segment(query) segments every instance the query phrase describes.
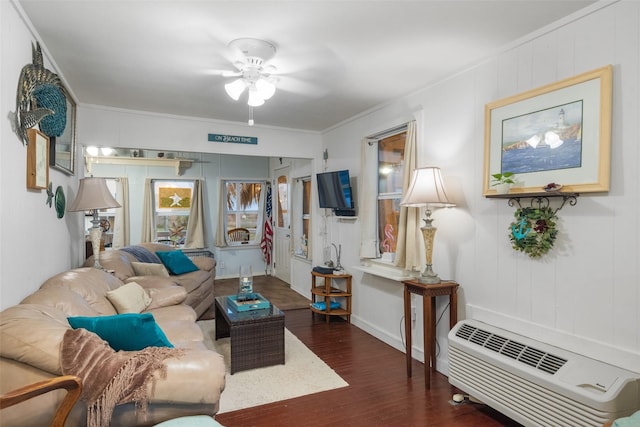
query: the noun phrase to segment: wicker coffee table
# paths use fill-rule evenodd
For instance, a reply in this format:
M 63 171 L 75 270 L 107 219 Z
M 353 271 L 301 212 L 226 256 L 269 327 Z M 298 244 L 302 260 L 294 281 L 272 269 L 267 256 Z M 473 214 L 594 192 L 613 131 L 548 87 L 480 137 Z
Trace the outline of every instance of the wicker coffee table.
M 270 308 L 238 312 L 228 301 L 227 296 L 215 297 L 215 339 L 230 337 L 231 364 L 230 369 L 231 374 L 244 370 L 285 363 L 284 348 L 284 313 L 271 303 Z

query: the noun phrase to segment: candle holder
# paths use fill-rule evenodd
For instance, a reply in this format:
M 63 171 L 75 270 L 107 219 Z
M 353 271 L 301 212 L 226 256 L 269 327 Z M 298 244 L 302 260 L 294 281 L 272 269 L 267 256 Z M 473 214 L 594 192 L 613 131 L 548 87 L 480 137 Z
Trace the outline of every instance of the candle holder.
M 239 285 L 237 299 L 239 301 L 244 301 L 249 300 L 255 298 L 253 292 L 253 283 L 252 266 L 241 266 L 239 272 Z

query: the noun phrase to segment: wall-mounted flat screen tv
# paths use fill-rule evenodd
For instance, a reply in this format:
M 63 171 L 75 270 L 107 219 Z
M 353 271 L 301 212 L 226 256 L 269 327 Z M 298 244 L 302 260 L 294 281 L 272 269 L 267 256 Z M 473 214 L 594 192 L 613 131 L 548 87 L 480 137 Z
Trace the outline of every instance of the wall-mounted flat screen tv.
M 317 174 L 317 180 L 319 203 L 320 208 L 329 208 L 337 210 L 354 210 L 354 205 L 350 181 L 349 170 L 341 170 L 339 171 L 320 173 Z

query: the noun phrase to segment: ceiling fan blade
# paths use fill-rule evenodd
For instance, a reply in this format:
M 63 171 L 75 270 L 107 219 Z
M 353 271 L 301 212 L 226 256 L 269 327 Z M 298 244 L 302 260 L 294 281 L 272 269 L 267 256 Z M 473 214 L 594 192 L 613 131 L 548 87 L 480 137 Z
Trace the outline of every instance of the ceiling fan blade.
M 238 71 L 226 70 L 227 71 L 223 71 L 221 74 L 222 77 L 238 77 L 243 75 L 242 71 Z
M 289 92 L 312 97 L 316 98 L 320 98 L 328 93 L 326 89 L 327 85 L 322 85 L 321 82 L 313 82 L 288 75 L 283 75 L 276 84 L 277 90 L 281 90 L 285 92 Z
M 204 74 L 208 75 L 224 77 L 226 78 L 229 77 L 238 77 L 242 75 L 242 73 L 243 72 L 226 69 L 208 69 L 210 70 L 205 70 Z

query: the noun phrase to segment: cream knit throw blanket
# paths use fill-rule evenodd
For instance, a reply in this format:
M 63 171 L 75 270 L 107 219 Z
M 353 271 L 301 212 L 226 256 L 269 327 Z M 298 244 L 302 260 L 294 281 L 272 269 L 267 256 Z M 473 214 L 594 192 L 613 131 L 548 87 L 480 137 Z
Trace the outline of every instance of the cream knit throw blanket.
M 162 376 L 166 375 L 165 358 L 180 357 L 185 350 L 160 347 L 149 347 L 139 351 L 129 352 L 122 351 L 116 352 L 103 340 L 95 334 L 83 328 L 66 330 L 61 347 L 61 366 L 63 375 L 76 375 L 82 379 L 83 389 L 81 399 L 87 402 L 87 427 L 108 427 L 115 405 L 133 402 L 145 415 L 148 401 L 147 386 L 154 371 L 158 370 Z

